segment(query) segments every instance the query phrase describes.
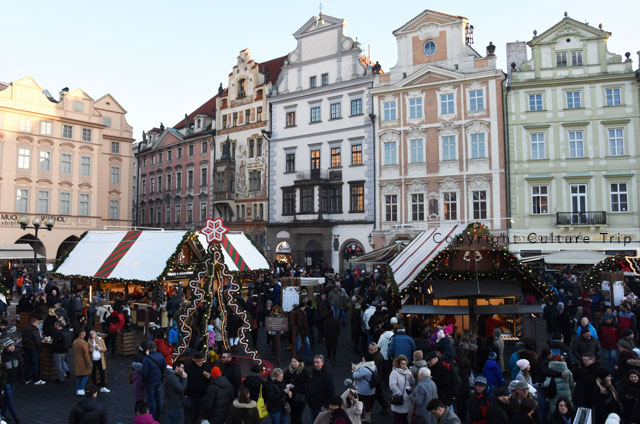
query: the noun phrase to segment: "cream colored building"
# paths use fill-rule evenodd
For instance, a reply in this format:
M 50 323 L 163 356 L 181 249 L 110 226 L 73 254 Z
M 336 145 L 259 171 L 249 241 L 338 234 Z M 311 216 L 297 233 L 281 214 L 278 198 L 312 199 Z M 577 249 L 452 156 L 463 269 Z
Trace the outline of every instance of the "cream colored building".
M 131 226 L 131 189 L 133 181 L 132 128 L 126 121 L 126 111 L 109 93 L 95 100 L 80 89 L 70 91 L 64 88 L 56 98 L 41 87 L 29 76 L 9 84 L 0 84 L 0 244 L 33 241 L 33 230 L 21 230 L 18 220 L 22 215 L 56 219 L 53 231 L 39 230 L 38 252 L 46 256 L 47 262 L 52 262 L 74 244 L 83 232 L 111 226 Z

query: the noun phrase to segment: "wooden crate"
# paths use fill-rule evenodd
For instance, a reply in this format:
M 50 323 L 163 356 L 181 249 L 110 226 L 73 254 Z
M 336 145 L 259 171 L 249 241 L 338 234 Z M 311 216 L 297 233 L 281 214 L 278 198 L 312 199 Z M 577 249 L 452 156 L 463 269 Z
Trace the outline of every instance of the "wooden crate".
M 52 344 L 48 343 L 41 343 L 41 349 L 39 359 L 39 369 L 40 374 L 39 378 L 46 381 L 52 381 L 58 378 L 58 374 L 53 355 Z
M 128 356 L 135 355 L 136 351 L 135 332 L 133 331 L 120 331 L 117 335 L 117 351 L 118 355 L 123 356 Z
M 22 330 L 30 323 L 31 318 L 35 316 L 33 312 L 22 312 L 19 314 L 20 318 L 17 322 L 19 329 Z

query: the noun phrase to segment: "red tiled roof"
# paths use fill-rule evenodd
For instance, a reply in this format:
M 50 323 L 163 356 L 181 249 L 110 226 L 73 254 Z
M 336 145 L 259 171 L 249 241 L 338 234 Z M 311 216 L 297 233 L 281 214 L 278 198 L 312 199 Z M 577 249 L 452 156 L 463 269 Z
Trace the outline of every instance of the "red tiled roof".
M 215 117 L 216 104 L 217 94 L 210 99 L 190 114 L 188 116 L 188 120 L 189 124 L 194 123 L 195 116 L 203 114 L 211 117 Z M 184 127 L 186 122 L 182 118 L 177 124 L 172 127 L 176 129 L 180 129 Z
M 273 84 L 275 84 L 285 60 L 287 56 L 279 57 L 259 64 L 259 71 L 263 73 L 268 73 L 269 78 L 264 83 L 270 82 Z

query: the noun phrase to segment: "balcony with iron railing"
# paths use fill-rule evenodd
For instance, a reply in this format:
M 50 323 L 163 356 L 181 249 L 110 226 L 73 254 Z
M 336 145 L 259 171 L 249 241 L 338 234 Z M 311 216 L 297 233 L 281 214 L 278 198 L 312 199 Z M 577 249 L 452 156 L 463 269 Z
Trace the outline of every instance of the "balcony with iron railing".
M 234 201 L 236 198 L 236 193 L 228 191 L 222 191 L 220 192 L 214 192 L 213 195 L 213 200 L 216 201 Z
M 556 212 L 557 220 L 556 226 L 587 226 L 606 225 L 607 222 L 606 211 L 585 211 L 581 212 Z
M 309 170 L 301 171 L 296 172 L 295 182 L 314 181 L 327 181 L 329 178 L 329 173 L 327 170 L 319 169 L 313 169 Z

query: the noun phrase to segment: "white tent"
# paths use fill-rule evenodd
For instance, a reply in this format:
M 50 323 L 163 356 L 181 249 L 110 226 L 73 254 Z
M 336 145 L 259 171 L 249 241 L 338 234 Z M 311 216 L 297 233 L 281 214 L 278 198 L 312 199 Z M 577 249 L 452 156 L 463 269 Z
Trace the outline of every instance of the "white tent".
M 550 264 L 567 264 L 590 265 L 596 264 L 608 257 L 606 254 L 590 250 L 565 250 L 552 253 L 544 256 L 545 263 Z
M 263 270 L 269 270 L 270 266 L 266 259 L 244 233 L 240 232 L 230 232 L 224 234 L 229 243 L 221 243 L 223 248 L 221 249 L 225 263 L 231 272 L 241 271 L 236 263 L 232 258 L 232 254 L 238 260 L 238 255 L 250 271 Z M 208 243 L 205 235 L 198 232 L 198 238 L 205 251 L 208 247 Z

